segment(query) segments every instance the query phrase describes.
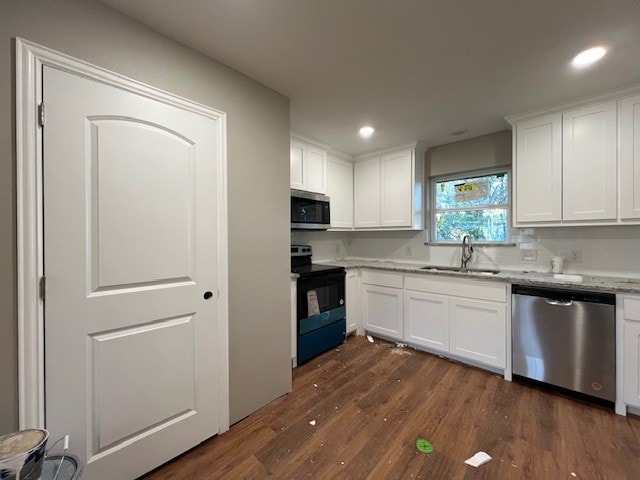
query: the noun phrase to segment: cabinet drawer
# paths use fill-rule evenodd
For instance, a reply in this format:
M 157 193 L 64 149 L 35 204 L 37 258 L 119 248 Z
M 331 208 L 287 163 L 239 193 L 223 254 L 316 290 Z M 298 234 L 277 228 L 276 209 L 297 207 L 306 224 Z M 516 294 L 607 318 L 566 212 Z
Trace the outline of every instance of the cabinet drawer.
M 624 319 L 632 321 L 640 322 L 640 297 L 627 297 L 625 296 L 623 300 L 623 305 Z
M 405 289 L 446 295 L 484 300 L 505 303 L 507 299 L 507 285 L 502 283 L 487 282 L 479 280 L 457 279 L 449 277 L 430 275 L 405 275 Z
M 366 284 L 382 286 L 394 288 L 402 288 L 403 284 L 403 277 L 401 273 L 378 271 L 364 270 L 362 274 L 362 280 L 363 284 Z

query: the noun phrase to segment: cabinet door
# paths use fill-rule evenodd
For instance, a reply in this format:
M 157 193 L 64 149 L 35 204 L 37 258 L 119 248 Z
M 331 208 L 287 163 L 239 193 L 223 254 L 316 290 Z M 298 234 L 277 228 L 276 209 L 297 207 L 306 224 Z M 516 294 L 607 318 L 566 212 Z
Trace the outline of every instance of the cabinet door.
M 449 352 L 449 297 L 447 296 L 421 292 L 404 290 L 404 341 L 445 352 Z
M 306 151 L 305 165 L 306 169 L 305 180 L 305 190 L 317 193 L 325 194 L 326 190 L 326 173 L 327 155 L 325 151 L 311 146 L 307 146 Z
M 560 222 L 562 213 L 562 145 L 561 141 L 562 129 L 562 118 L 560 113 L 522 122 L 516 125 L 516 156 L 514 164 L 515 178 L 514 194 L 516 199 L 515 222 Z
M 640 323 L 624 322 L 624 402 L 630 406 L 640 407 Z
M 300 143 L 291 141 L 290 146 L 290 185 L 292 189 L 297 189 L 304 190 L 304 178 L 305 172 L 304 167 L 305 149 L 305 145 Z
M 386 154 L 381 157 L 381 227 L 411 227 L 412 223 L 413 176 L 412 159 L 412 150 L 403 150 L 402 151 Z
M 458 298 L 450 298 L 450 352 L 460 357 L 480 362 L 495 367 L 506 368 L 506 305 L 499 303 Z
M 355 228 L 368 228 L 380 226 L 380 158 L 375 158 L 357 162 L 354 166 L 354 224 Z
M 291 283 L 291 352 L 292 366 L 295 367 L 296 365 L 297 351 L 297 280 L 292 278 Z
M 331 227 L 336 228 L 353 229 L 353 164 L 349 162 L 345 161 L 329 156 L 328 161 L 327 184 L 327 194 L 330 198 Z
M 622 219 L 640 219 L 640 94 L 619 101 L 619 120 L 618 124 L 619 132 L 619 145 L 620 177 L 621 183 L 620 188 L 621 210 L 620 215 Z
M 616 119 L 617 103 L 612 101 L 563 113 L 563 220 L 615 220 L 617 216 L 617 164 Z
M 346 291 L 346 311 L 347 333 L 349 333 L 357 331 L 359 326 L 361 329 L 361 323 L 359 319 L 359 314 L 360 310 L 359 306 L 360 302 L 359 293 L 358 276 L 356 271 L 350 270 L 346 274 L 346 283 L 345 287 Z
M 371 285 L 363 285 L 363 317 L 366 330 L 374 333 L 378 333 L 386 337 L 399 340 L 403 339 L 403 298 L 402 289 L 398 289 Z

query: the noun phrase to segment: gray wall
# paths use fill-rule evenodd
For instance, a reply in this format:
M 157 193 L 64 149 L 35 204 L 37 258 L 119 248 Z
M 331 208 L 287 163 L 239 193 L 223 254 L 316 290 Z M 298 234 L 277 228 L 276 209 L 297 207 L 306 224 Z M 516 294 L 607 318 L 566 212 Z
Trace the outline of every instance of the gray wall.
M 96 1 L 57 0 L 53 1 L 7 0 L 0 3 L 0 158 L 0 435 L 17 428 L 16 205 L 14 113 L 14 37 L 19 36 L 176 94 L 228 112 L 228 169 L 230 305 L 230 395 L 231 421 L 235 422 L 291 388 L 291 374 L 289 360 L 290 331 L 289 240 L 289 100 L 243 75 L 151 30 Z
M 426 153 L 426 178 L 431 177 L 488 168 L 499 166 L 510 165 L 512 161 L 512 134 L 510 130 L 505 131 L 429 148 Z

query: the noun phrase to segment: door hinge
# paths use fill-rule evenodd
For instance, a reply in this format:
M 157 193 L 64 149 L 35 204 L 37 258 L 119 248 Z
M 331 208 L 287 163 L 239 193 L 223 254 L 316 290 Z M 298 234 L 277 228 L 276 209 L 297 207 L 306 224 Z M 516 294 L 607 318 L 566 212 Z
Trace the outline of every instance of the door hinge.
M 46 296 L 46 277 L 42 276 L 39 281 L 39 294 L 41 299 L 44 300 Z
M 44 103 L 42 103 L 38 105 L 38 122 L 40 127 L 43 127 L 45 124 L 45 107 Z

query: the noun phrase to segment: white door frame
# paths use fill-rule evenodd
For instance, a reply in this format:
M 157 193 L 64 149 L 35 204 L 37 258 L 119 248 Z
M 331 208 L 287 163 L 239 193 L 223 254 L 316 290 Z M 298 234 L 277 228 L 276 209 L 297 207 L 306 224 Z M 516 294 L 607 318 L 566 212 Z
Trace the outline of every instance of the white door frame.
M 42 101 L 42 67 L 46 65 L 131 92 L 216 120 L 217 156 L 218 274 L 218 345 L 211 345 L 219 351 L 220 434 L 227 431 L 229 427 L 228 295 L 228 247 L 226 113 L 169 93 L 20 38 L 16 38 L 16 142 L 18 307 L 18 356 L 19 428 L 45 428 L 44 327 L 44 301 L 40 298 L 39 282 L 43 272 L 43 222 L 42 139 L 38 122 L 38 106 Z

